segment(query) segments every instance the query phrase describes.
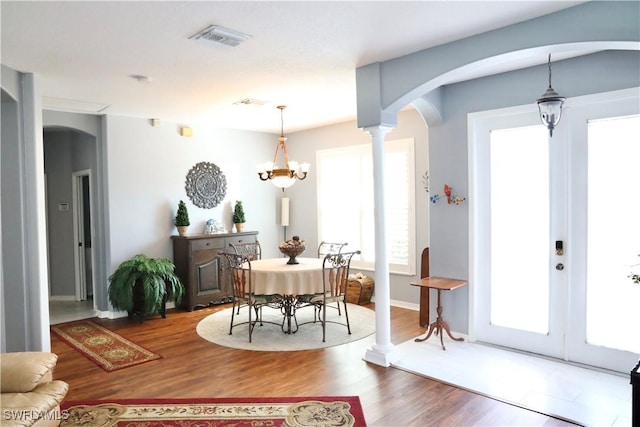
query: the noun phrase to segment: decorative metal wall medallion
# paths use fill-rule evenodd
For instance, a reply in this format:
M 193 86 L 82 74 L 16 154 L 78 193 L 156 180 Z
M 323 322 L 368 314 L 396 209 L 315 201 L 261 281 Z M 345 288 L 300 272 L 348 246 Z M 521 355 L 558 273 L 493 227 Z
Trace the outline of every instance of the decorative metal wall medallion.
M 218 205 L 225 197 L 227 185 L 225 176 L 217 165 L 207 162 L 200 162 L 190 169 L 186 177 L 185 188 L 187 195 L 196 206 L 203 208 L 212 208 Z

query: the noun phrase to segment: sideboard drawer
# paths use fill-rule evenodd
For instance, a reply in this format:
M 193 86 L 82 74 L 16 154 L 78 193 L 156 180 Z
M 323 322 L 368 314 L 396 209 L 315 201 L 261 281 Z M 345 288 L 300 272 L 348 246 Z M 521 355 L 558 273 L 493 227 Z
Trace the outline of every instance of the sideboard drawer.
M 202 239 L 196 240 L 191 241 L 191 250 L 194 251 L 208 249 L 224 249 L 225 245 L 224 244 L 224 239 Z
M 226 241 L 226 247 L 229 247 L 229 244 L 250 243 L 255 242 L 256 240 L 256 236 L 254 235 L 248 235 L 246 236 L 239 236 L 229 237 L 225 239 Z

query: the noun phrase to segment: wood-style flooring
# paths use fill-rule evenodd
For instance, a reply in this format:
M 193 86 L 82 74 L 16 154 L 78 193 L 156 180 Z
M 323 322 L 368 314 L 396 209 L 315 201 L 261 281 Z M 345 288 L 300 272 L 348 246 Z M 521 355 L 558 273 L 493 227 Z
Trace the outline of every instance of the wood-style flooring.
M 225 305 L 193 311 L 169 310 L 166 318 L 152 317 L 142 323 L 121 319 L 93 319 L 98 323 L 116 332 L 135 343 L 162 355 L 164 359 L 108 373 L 52 335 L 52 351 L 60 356 L 53 377 L 65 381 L 71 386 L 65 400 L 146 398 L 323 396 L 356 395 L 360 397 L 368 426 L 563 426 L 571 424 L 551 417 L 514 406 L 394 368 L 385 368 L 361 360 L 371 343 L 369 339 L 331 348 L 294 352 L 262 352 L 239 350 L 218 346 L 199 337 L 195 329 L 199 321 Z M 391 307 L 391 338 L 393 343 L 398 344 L 421 334 L 423 330 L 418 324 L 418 312 Z

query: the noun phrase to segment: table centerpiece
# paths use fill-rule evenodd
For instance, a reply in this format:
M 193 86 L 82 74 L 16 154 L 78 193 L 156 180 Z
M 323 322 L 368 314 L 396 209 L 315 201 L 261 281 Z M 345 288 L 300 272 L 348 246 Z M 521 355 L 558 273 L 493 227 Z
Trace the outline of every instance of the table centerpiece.
M 299 264 L 296 257 L 305 251 L 306 247 L 306 241 L 299 238 L 299 236 L 293 236 L 292 239 L 283 242 L 278 246 L 281 252 L 289 257 L 287 264 Z

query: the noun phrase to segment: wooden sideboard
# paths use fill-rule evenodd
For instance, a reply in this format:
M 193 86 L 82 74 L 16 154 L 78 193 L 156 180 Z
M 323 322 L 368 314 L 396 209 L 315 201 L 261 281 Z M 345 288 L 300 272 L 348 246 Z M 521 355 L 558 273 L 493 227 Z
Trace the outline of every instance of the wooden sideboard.
M 208 234 L 185 236 L 172 236 L 173 244 L 173 260 L 176 267 L 176 273 L 181 280 L 185 287 L 185 295 L 180 306 L 190 311 L 216 304 L 230 302 L 232 297 L 232 286 L 228 267 L 218 253 L 222 251 L 229 251 L 229 243 L 240 243 L 253 242 L 257 240 L 257 231 L 222 234 Z

